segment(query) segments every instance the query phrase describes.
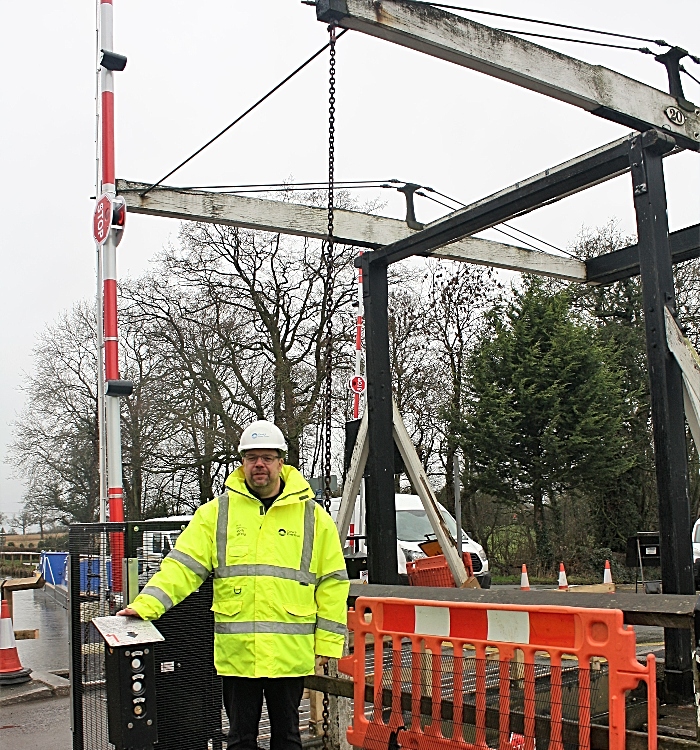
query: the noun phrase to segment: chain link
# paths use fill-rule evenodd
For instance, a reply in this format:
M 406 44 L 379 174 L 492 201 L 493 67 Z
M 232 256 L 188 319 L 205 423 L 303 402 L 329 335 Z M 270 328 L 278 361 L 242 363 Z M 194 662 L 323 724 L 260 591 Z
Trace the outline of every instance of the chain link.
M 333 23 L 329 28 L 330 42 L 328 152 L 328 236 L 323 245 L 323 258 L 325 270 L 324 309 L 326 330 L 325 363 L 324 424 L 324 507 L 330 513 L 331 505 L 331 435 L 333 342 L 332 306 L 334 267 L 334 162 L 335 136 L 335 55 L 336 28 Z
M 330 45 L 329 70 L 329 110 L 328 133 L 328 236 L 323 245 L 323 262 L 325 273 L 324 298 L 325 332 L 326 336 L 325 357 L 325 381 L 323 419 L 323 439 L 324 449 L 323 464 L 324 486 L 324 506 L 327 512 L 331 512 L 331 441 L 333 340 L 332 307 L 334 272 L 334 161 L 335 139 L 335 99 L 336 27 L 333 22 L 328 28 Z M 324 692 L 322 714 L 323 750 L 329 750 L 329 696 Z M 328 676 L 328 664 L 324 664 L 324 674 Z

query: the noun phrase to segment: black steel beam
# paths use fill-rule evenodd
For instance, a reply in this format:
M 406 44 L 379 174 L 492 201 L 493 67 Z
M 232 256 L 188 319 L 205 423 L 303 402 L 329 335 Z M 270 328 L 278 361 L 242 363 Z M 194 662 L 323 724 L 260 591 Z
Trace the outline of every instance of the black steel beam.
M 637 244 L 586 260 L 586 283 L 607 284 L 640 274 L 639 257 L 639 249 Z M 669 234 L 669 241 L 672 265 L 678 263 L 700 257 L 700 223 Z
M 429 253 L 437 248 L 486 229 L 629 171 L 629 136 L 569 161 L 514 185 L 451 214 L 408 237 L 368 254 L 370 262 L 392 263 L 413 255 Z
M 368 557 L 368 574 L 370 582 L 394 585 L 398 584 L 396 516 L 395 512 L 392 380 L 391 376 L 388 325 L 388 291 L 387 266 L 384 262 L 370 264 L 365 260 L 363 271 L 363 290 L 365 317 L 368 429 L 369 449 L 365 472 L 366 522 L 366 537 Z M 367 252 L 361 258 L 367 258 Z
M 675 295 L 668 232 L 666 195 L 662 159 L 663 153 L 673 148 L 674 140 L 658 131 L 649 131 L 632 139 L 630 143 L 630 160 L 636 217 L 646 336 L 648 369 L 649 374 L 659 517 L 662 582 L 664 594 L 694 594 L 693 556 L 691 542 L 692 527 L 687 489 L 687 461 L 682 377 L 680 367 L 666 345 L 664 307 L 675 310 Z M 665 628 L 665 699 L 674 702 L 692 701 L 694 695 L 691 638 L 687 631 Z
M 69 531 L 68 580 L 68 611 L 69 637 L 71 692 L 71 702 L 72 750 L 84 750 L 85 728 L 84 720 L 83 699 L 85 691 L 82 675 L 83 656 L 81 630 L 83 626 L 81 615 L 80 590 L 81 572 L 81 554 L 85 551 L 81 542 L 80 532 L 71 527 Z M 123 531 L 123 525 L 119 526 Z

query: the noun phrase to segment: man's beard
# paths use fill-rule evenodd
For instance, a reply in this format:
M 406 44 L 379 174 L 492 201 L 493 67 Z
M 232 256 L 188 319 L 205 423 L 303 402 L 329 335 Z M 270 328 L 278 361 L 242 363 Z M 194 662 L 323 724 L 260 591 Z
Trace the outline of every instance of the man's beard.
M 252 482 L 254 486 L 259 487 L 264 487 L 270 484 L 272 480 L 269 474 L 254 476 L 252 476 Z

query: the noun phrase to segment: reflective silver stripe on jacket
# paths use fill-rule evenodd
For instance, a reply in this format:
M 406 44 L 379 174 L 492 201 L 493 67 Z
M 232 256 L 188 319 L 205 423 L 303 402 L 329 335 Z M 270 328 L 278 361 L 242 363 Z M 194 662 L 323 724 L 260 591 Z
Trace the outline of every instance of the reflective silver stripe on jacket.
M 316 578 L 315 574 L 290 568 L 263 564 L 238 564 L 215 569 L 215 577 L 220 578 L 224 578 L 238 576 L 266 576 L 292 580 L 307 584 L 316 584 Z
M 229 502 L 228 491 L 218 497 L 219 504 L 218 509 L 217 527 L 216 536 L 217 564 L 217 568 L 225 567 L 226 563 L 227 537 Z
M 180 550 L 174 549 L 165 557 L 175 560 L 183 565 L 204 581 L 207 579 L 211 571 L 193 558 Z
M 226 565 L 227 528 L 228 522 L 228 493 L 219 497 L 219 507 L 216 536 L 217 544 L 217 566 L 214 572 L 215 578 L 224 578 L 238 576 L 266 576 L 292 580 L 306 584 L 316 584 L 317 580 L 316 576 L 310 572 L 315 532 L 315 502 L 313 498 L 305 501 L 304 516 L 304 537 L 299 570 L 292 568 L 262 564 L 250 564 Z
M 318 585 L 324 581 L 330 578 L 337 579 L 335 580 L 345 581 L 349 580 L 346 568 L 341 570 L 337 570 L 317 578 L 316 585 Z
M 254 621 L 246 622 L 215 622 L 215 633 L 222 634 L 243 634 L 264 633 L 298 635 L 312 635 L 316 627 L 315 623 L 293 623 Z
M 305 500 L 304 519 L 304 535 L 300 566 L 300 570 L 307 573 L 310 571 L 314 543 L 315 529 L 315 509 L 316 503 L 314 498 Z
M 338 635 L 345 636 L 347 632 L 346 626 L 340 623 L 320 617 L 317 617 L 317 629 L 321 629 Z
M 163 590 L 155 586 L 148 585 L 142 589 L 140 593 L 152 596 L 160 602 L 164 606 L 166 611 L 173 607 L 173 600 Z

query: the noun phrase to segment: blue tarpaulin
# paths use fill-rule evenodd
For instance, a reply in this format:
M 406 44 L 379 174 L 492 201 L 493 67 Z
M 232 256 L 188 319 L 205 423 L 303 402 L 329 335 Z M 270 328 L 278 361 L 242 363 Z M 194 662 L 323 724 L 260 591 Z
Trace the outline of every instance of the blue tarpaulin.
M 67 586 L 67 564 L 68 552 L 51 552 L 41 551 L 40 566 L 41 575 L 47 583 L 56 586 Z
M 80 565 L 80 588 L 81 592 L 97 593 L 100 586 L 100 562 L 98 558 L 92 558 L 90 559 L 82 559 Z M 106 563 L 108 583 L 108 588 L 111 588 L 112 580 L 111 570 L 112 568 L 111 560 L 107 558 Z
M 50 585 L 67 587 L 67 568 L 68 552 L 41 552 L 40 571 L 45 581 Z M 95 558 L 81 559 L 80 566 L 80 588 L 81 592 L 97 593 L 99 588 L 100 564 L 99 559 Z M 111 587 L 111 560 L 107 558 L 106 563 L 108 583 L 108 587 Z

